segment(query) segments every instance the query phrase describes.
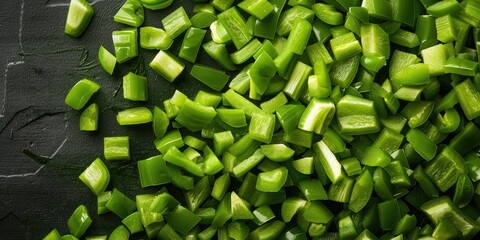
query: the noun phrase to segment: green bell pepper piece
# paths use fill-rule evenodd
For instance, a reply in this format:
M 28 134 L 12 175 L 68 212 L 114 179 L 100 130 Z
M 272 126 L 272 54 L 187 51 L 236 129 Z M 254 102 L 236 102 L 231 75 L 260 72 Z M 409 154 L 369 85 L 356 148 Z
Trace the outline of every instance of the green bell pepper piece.
M 137 56 L 138 54 L 138 37 L 137 28 L 128 28 L 123 30 L 113 31 L 112 34 L 113 43 L 115 50 L 115 55 L 118 63 L 123 63 Z
M 199 223 L 201 219 L 192 212 L 189 210 L 180 205 L 178 205 L 172 212 L 171 214 L 167 216 L 167 223 L 180 234 L 185 235 L 191 230 Z
M 100 158 L 97 158 L 80 174 L 79 178 L 95 195 L 100 196 L 105 190 L 110 180 L 110 176 L 108 168 L 105 165 Z
M 65 33 L 73 37 L 77 37 L 81 35 L 85 31 L 89 24 L 92 17 L 93 17 L 94 11 L 93 7 L 85 0 L 72 0 L 70 3 L 64 30 Z
M 328 147 L 323 141 L 318 141 L 320 142 L 315 143 L 313 147 L 318 159 L 325 170 L 326 173 L 331 182 L 334 183 L 338 182 L 344 175 L 342 171 L 342 167 L 335 156 Z
M 65 99 L 65 103 L 69 106 L 76 110 L 78 110 L 82 109 L 89 100 L 93 94 L 99 90 L 100 86 L 96 83 L 90 80 L 86 79 L 81 79 L 83 80 L 78 81 L 69 91 Z
M 411 145 L 416 152 L 423 158 L 428 161 L 432 160 L 435 156 L 437 151 L 437 147 L 435 143 L 429 139 L 428 138 L 423 132 L 417 129 L 413 128 L 408 131 L 406 135 L 406 139 Z
M 140 30 L 140 46 L 145 49 L 150 49 L 165 50 L 169 49 L 173 42 L 173 40 L 170 35 L 169 35 L 162 29 L 149 26 L 145 26 L 147 27 L 141 27 Z
M 140 216 L 138 212 L 134 212 L 122 220 L 122 222 L 127 228 L 131 234 L 134 234 L 140 232 L 144 230 L 142 223 L 140 219 Z
M 369 201 L 374 187 L 374 182 L 371 174 L 368 170 L 364 170 L 362 174 L 358 176 L 356 180 L 351 194 L 348 208 L 356 213 L 363 209 Z
M 114 21 L 116 22 L 125 24 L 134 27 L 138 27 L 142 25 L 144 21 L 144 9 L 141 3 L 137 0 L 127 0 L 124 4 L 115 15 L 114 17 Z
M 112 54 L 106 49 L 102 46 L 100 46 L 98 52 L 98 60 L 101 66 L 108 74 L 112 75 L 117 61 L 116 57 Z
M 429 162 L 425 169 L 425 172 L 437 186 L 442 192 L 444 192 L 454 185 L 460 177 L 461 175 L 467 173 L 463 161 L 463 159 L 455 150 L 448 146 L 446 146 L 437 156 L 433 161 Z
M 166 8 L 170 6 L 173 2 L 173 0 L 140 0 L 144 7 L 151 10 L 158 10 Z
M 166 165 L 165 161 L 161 155 L 151 157 L 144 160 L 139 160 L 137 163 L 139 173 L 140 181 L 142 187 L 155 186 L 171 182 L 171 180 L 166 169 Z
M 161 49 L 149 65 L 156 72 L 162 77 L 168 81 L 173 82 L 181 73 L 185 67 L 184 63 L 176 57 L 169 53 L 162 50 Z
M 97 104 L 96 103 L 92 103 L 92 104 L 82 111 L 79 122 L 79 127 L 81 131 L 96 131 L 98 126 L 99 109 Z
M 277 192 L 282 188 L 286 181 L 288 176 L 288 169 L 284 167 L 282 167 L 266 172 L 259 173 L 256 184 L 256 189 L 263 192 Z
M 123 225 L 121 225 L 119 226 L 113 230 L 108 239 L 109 240 L 128 240 L 130 237 L 130 233 L 128 229 Z
M 340 129 L 342 133 L 351 134 L 364 134 L 376 132 L 380 130 L 380 126 L 374 106 L 372 101 L 349 95 L 345 95 L 345 96 L 341 98 L 336 107 L 337 109 L 336 113 L 337 119 L 340 125 Z
M 104 155 L 106 160 L 130 160 L 130 156 L 129 137 L 127 136 L 123 136 L 121 137 L 105 137 L 104 140 Z
M 67 222 L 70 233 L 74 236 L 78 238 L 82 237 L 83 235 L 90 226 L 92 222 L 92 220 L 89 215 L 88 210 L 84 205 L 79 205 L 81 206 L 77 207 L 70 217 Z
M 125 218 L 136 210 L 136 203 L 121 192 L 115 188 L 114 188 L 112 192 L 112 194 L 106 205 L 107 208 L 121 218 Z

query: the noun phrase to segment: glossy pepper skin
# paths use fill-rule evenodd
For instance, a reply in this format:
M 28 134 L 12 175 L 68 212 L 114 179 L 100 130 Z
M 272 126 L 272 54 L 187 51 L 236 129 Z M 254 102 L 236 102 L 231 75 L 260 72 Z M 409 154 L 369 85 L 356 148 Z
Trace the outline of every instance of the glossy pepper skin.
M 78 110 L 82 109 L 94 93 L 98 91 L 101 87 L 96 83 L 88 79 L 83 79 L 79 81 L 70 89 L 65 99 L 65 103 L 69 106 L 76 110 Z
M 141 3 L 137 0 L 127 0 L 114 17 L 114 21 L 128 25 L 134 27 L 138 27 L 142 25 L 144 21 L 144 9 Z
M 77 37 L 81 35 L 87 28 L 94 13 L 94 10 L 90 4 L 85 0 L 72 0 L 70 3 L 64 31 L 68 35 L 73 37 Z

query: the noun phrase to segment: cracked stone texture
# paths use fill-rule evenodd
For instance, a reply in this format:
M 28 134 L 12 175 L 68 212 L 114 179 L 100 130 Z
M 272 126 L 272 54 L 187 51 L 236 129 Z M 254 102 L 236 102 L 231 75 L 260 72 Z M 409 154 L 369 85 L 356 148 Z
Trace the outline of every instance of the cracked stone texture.
M 153 193 L 160 188 L 140 189 L 136 161 L 158 154 L 153 143 L 154 138 L 150 125 L 120 127 L 115 120 L 116 110 L 137 106 L 163 106 L 162 102 L 172 96 L 174 90 L 178 89 L 192 98 L 198 90 L 212 91 L 188 75 L 193 64 L 184 61 L 187 67 L 174 84 L 170 84 L 147 67 L 157 51 L 140 50 L 140 56 L 117 68 L 114 76 L 107 75 L 99 66 L 96 58 L 98 47 L 103 45 L 112 52 L 111 32 L 127 26 L 113 22 L 113 16 L 123 4 L 124 0 L 90 0 L 95 10 L 95 15 L 85 33 L 80 38 L 71 38 L 63 33 L 64 26 L 69 0 L 4 1 L 0 14 L 0 45 L 2 49 L 0 60 L 0 225 L 1 239 L 40 239 L 55 227 L 63 234 L 68 234 L 67 219 L 78 205 L 83 204 L 88 208 L 94 221 L 87 234 L 107 234 L 120 224 L 120 220 L 112 214 L 96 215 L 96 198 L 77 177 L 96 157 L 103 157 L 103 137 L 130 135 L 132 161 L 107 163 L 111 173 L 109 189 L 116 187 L 131 198 L 140 193 Z M 64 98 L 69 88 L 82 78 L 88 78 L 100 84 L 102 89 L 89 101 L 98 103 L 101 111 L 98 132 L 82 132 L 77 128 L 80 112 L 68 108 L 64 103 Z M 147 103 L 124 101 L 121 86 L 123 77 L 129 70 L 147 76 L 149 83 L 149 99 Z M 177 0 L 167 11 L 155 12 L 148 10 L 145 25 L 161 27 L 160 19 L 181 5 L 191 14 L 193 5 L 191 0 Z M 48 163 L 43 165 L 24 155 L 25 150 L 48 159 Z M 204 64 L 217 67 L 202 50 L 197 58 Z M 170 50 L 177 54 L 181 44 L 177 41 Z M 184 35 L 177 37 L 181 43 Z

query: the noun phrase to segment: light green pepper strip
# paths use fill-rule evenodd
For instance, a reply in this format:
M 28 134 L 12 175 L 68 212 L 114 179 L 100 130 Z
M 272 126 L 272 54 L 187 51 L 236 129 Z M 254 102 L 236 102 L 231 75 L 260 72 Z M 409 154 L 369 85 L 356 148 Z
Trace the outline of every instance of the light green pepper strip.
M 230 196 L 231 202 L 230 204 L 231 212 L 232 219 L 233 221 L 241 219 L 253 219 L 254 217 L 253 213 L 250 210 L 250 204 L 237 195 L 235 192 L 231 192 Z
M 335 61 L 332 65 L 329 72 L 332 83 L 339 86 L 344 89 L 348 87 L 354 80 L 356 75 L 359 68 L 361 58 L 360 53 L 356 55 L 347 59 L 339 61 Z
M 99 109 L 97 103 L 93 103 L 87 107 L 82 113 L 80 117 L 79 123 L 79 127 L 81 131 L 96 131 L 98 126 Z
M 184 193 L 188 208 L 193 212 L 195 212 L 207 199 L 210 195 L 212 190 L 208 179 L 208 176 L 206 176 L 202 178 L 195 184 L 194 188 Z
M 123 63 L 137 56 L 138 54 L 138 44 L 137 40 L 138 36 L 137 29 L 135 28 L 129 28 L 117 31 L 113 31 L 112 34 L 113 43 L 115 50 L 115 55 L 118 63 Z
M 116 22 L 125 24 L 134 27 L 138 27 L 142 25 L 144 21 L 144 9 L 142 5 L 139 1 L 135 0 L 127 0 L 124 4 L 114 16 L 114 21 Z
M 154 143 L 158 151 L 159 151 L 163 154 L 165 154 L 171 146 L 176 146 L 174 147 L 180 148 L 184 146 L 184 142 L 182 138 L 182 136 L 179 130 L 172 130 L 165 135 L 161 138 L 160 139 L 156 139 Z
M 246 31 L 246 23 L 243 17 L 235 7 L 232 7 L 227 10 L 219 14 L 218 18 L 227 31 L 234 44 L 237 49 L 240 49 L 251 40 L 252 37 L 253 36 Z
M 226 69 L 232 71 L 234 71 L 236 68 L 230 58 L 230 56 L 224 44 L 216 43 L 213 40 L 202 45 L 203 48 L 211 58 L 212 58 L 220 65 Z
M 424 61 L 429 67 L 429 71 L 431 76 L 435 76 L 446 73 L 445 72 L 446 52 L 446 50 L 443 44 L 438 44 L 425 49 L 424 48 L 421 52 L 422 57 Z
M 457 74 L 465 76 L 475 76 L 475 75 L 478 71 L 478 62 L 459 58 L 451 57 L 450 56 L 445 63 L 445 73 L 450 73 Z
M 152 10 L 158 10 L 166 8 L 170 6 L 173 2 L 173 0 L 140 0 L 145 8 Z
M 433 102 L 425 101 L 417 101 L 415 102 L 411 102 L 406 105 L 402 110 L 401 113 L 404 117 L 408 119 L 408 124 L 411 128 L 415 128 L 420 126 L 426 122 L 430 116 L 433 111 L 434 104 Z
M 356 226 L 350 215 L 348 215 L 346 216 L 341 218 L 338 223 L 339 233 L 339 237 L 343 239 L 353 238 L 358 236 L 358 234 L 359 234 Z
M 462 175 L 458 180 L 456 184 L 455 189 L 453 200 L 453 203 L 457 206 L 461 208 L 463 208 L 467 206 L 471 201 L 474 195 L 474 190 L 475 192 L 474 186 L 471 179 L 470 179 L 468 175 Z
M 82 109 L 89 100 L 93 94 L 99 90 L 100 86 L 96 83 L 90 80 L 86 79 L 81 79 L 83 80 L 78 81 L 69 91 L 65 99 L 65 103 L 69 106 L 76 110 L 78 110 Z
M 184 239 L 167 223 L 161 228 L 156 237 L 159 239 L 179 240 L 180 240 Z
M 253 211 L 253 215 L 256 217 L 252 220 L 259 226 L 260 226 L 275 218 L 275 214 L 274 213 L 268 205 L 264 205 L 264 206 L 259 207 Z
M 134 234 L 139 232 L 144 231 L 144 229 L 140 219 L 140 216 L 138 212 L 134 212 L 122 220 L 122 222 L 128 229 L 131 234 Z
M 358 176 L 353 187 L 348 207 L 352 211 L 357 213 L 365 207 L 369 201 L 374 188 L 374 184 L 373 179 L 371 174 L 368 170 L 364 170 L 362 174 Z
M 421 206 L 421 209 L 434 224 L 439 224 L 442 219 L 446 219 L 450 220 L 453 224 L 461 233 L 464 238 L 471 238 L 475 236 L 480 230 L 480 226 L 476 222 L 466 215 L 459 209 L 453 204 L 448 196 L 441 196 L 443 197 L 436 198 L 427 202 Z
M 148 123 L 152 121 L 153 117 L 153 116 L 151 112 L 148 108 L 144 107 L 139 107 L 135 108 L 132 108 L 128 109 L 118 112 L 116 118 L 119 125 L 132 125 Z
M 400 220 L 402 216 L 400 211 L 398 202 L 395 198 L 391 200 L 385 201 L 378 204 L 378 209 L 380 224 L 381 229 L 385 231 L 392 230 L 394 230 L 395 227 Z
M 167 192 L 163 192 L 163 193 L 158 194 L 151 203 L 151 204 L 148 210 L 151 212 L 155 213 L 159 213 L 161 214 L 166 213 L 168 214 L 176 208 L 180 203 L 172 196 L 168 193 Z
M 265 39 L 260 48 L 255 53 L 252 57 L 256 60 L 263 52 L 265 52 L 273 59 L 274 59 L 278 56 L 278 52 L 275 48 L 271 41 L 270 41 L 267 39 Z
M 371 146 L 366 149 L 366 151 L 364 155 L 361 159 L 361 163 L 368 166 L 376 166 L 385 167 L 390 163 L 392 158 L 391 157 L 388 153 L 374 146 Z
M 199 103 L 205 106 L 210 106 L 216 108 L 218 105 L 222 100 L 222 98 L 220 94 L 211 92 L 208 92 L 201 90 L 197 92 L 193 101 Z
M 247 126 L 245 114 L 243 110 L 237 109 L 216 109 L 219 118 L 224 122 L 230 126 L 236 128 L 243 127 Z
M 312 26 L 309 21 L 306 20 L 301 18 L 296 18 L 293 23 L 292 29 L 290 33 L 284 46 L 284 50 L 286 51 L 290 51 L 297 54 L 301 55 L 304 51 L 308 43 L 312 29 Z
M 429 70 L 429 66 L 427 64 L 423 63 L 419 63 L 407 66 L 402 70 L 396 74 L 391 77 L 391 81 L 396 84 L 399 84 L 411 86 L 417 86 L 427 84 L 430 80 Z
M 173 39 L 163 30 L 162 29 L 149 26 L 145 26 L 147 27 L 141 27 L 140 30 L 140 46 L 145 49 L 150 49 L 165 50 L 169 49 L 173 42 Z
M 342 171 L 342 167 L 335 156 L 328 147 L 323 141 L 322 141 L 315 143 L 313 147 L 317 155 L 318 159 L 325 170 L 326 173 L 331 182 L 334 183 L 338 182 L 344 175 Z
M 347 33 L 334 38 L 330 40 L 330 44 L 334 55 L 337 60 L 345 60 L 350 58 L 362 52 L 362 47 L 352 32 Z
M 465 155 L 476 147 L 480 144 L 480 129 L 472 122 L 468 122 L 464 128 L 456 135 L 453 138 L 450 142 L 449 145 L 451 147 L 461 155 Z
M 275 34 L 277 27 L 277 25 L 280 15 L 287 0 L 272 0 L 269 2 L 273 5 L 273 9 L 271 13 L 261 20 L 256 19 L 254 29 L 254 35 L 260 37 L 273 40 L 275 38 Z
M 270 143 L 272 139 L 273 134 L 275 127 L 275 119 L 276 119 L 275 115 L 266 113 L 263 113 L 259 114 L 254 114 L 251 119 L 249 126 L 249 133 L 252 138 L 258 141 L 266 143 Z
M 311 7 L 317 17 L 324 22 L 330 25 L 340 25 L 345 22 L 343 20 L 343 15 L 339 12 L 337 11 L 333 5 L 330 5 L 321 3 L 317 3 L 312 5 L 311 6 Z
M 196 176 L 201 177 L 205 175 L 204 173 L 198 165 L 191 161 L 179 150 L 175 146 L 171 146 L 165 154 L 164 157 L 165 161 L 169 163 L 179 167 Z
M 199 223 L 201 219 L 192 212 L 184 207 L 180 205 L 178 205 L 172 212 L 171 214 L 167 216 L 167 223 L 180 234 L 185 235 L 191 230 Z
M 455 150 L 448 146 L 446 146 L 437 156 L 433 161 L 429 162 L 424 171 L 443 193 L 456 183 L 460 176 L 466 173 L 466 170 L 463 161 L 463 159 Z
M 306 203 L 302 214 L 305 219 L 310 222 L 315 223 L 327 224 L 333 219 L 333 215 L 327 207 L 320 201 L 311 201 Z
M 400 29 L 395 32 L 391 34 L 390 35 L 390 40 L 391 42 L 408 48 L 412 48 L 416 47 L 420 45 L 420 42 L 418 37 L 415 33 L 411 32 L 401 29 Z
M 396 160 L 392 161 L 384 168 L 387 172 L 389 174 L 391 183 L 396 187 L 409 187 L 412 185 L 408 174 L 401 162 L 399 160 Z
M 205 106 L 187 99 L 181 109 L 178 115 L 175 120 L 183 126 L 190 130 L 194 132 L 199 131 L 206 127 L 215 117 L 217 113 L 213 107 Z
M 332 100 L 326 99 L 319 99 L 314 98 L 310 102 L 299 120 L 298 128 L 307 131 L 312 131 L 318 134 L 323 134 L 328 127 L 333 118 L 335 114 L 335 106 Z
M 252 90 L 254 94 L 263 95 L 268 87 L 270 81 L 275 74 L 277 70 L 272 58 L 266 53 L 262 53 L 256 60 L 248 71 L 247 73 L 250 78 L 250 98 L 252 95 Z
M 325 98 L 329 96 L 331 92 L 331 88 L 330 77 L 328 73 L 328 69 L 327 66 L 322 58 L 320 58 L 315 63 L 313 67 L 315 75 L 310 75 L 308 78 L 308 93 L 311 97 L 318 98 Z
M 383 168 L 379 167 L 375 170 L 375 171 L 373 175 L 374 187 L 375 192 L 378 196 L 384 200 L 394 199 L 393 198 L 393 188 L 391 184 L 389 175 L 388 174 Z
M 343 203 L 347 203 L 350 199 L 350 197 L 354 184 L 354 180 L 351 178 L 346 176 L 342 178 L 337 182 L 332 184 L 331 184 L 329 189 L 328 192 L 328 199 L 332 201 Z
M 107 208 L 118 216 L 123 219 L 132 213 L 136 210 L 136 206 L 135 202 L 126 196 L 121 192 L 115 188 L 114 188 L 112 192 L 112 196 L 111 197 L 106 204 Z
M 443 0 L 445 1 L 440 1 L 435 3 L 431 5 L 426 8 L 428 14 L 429 14 L 435 17 L 442 17 L 440 16 L 450 15 L 454 16 L 461 12 L 463 7 L 457 1 L 453 1 Z
M 453 108 L 451 109 L 446 110 L 444 114 L 438 113 L 437 114 L 435 121 L 435 125 L 441 133 L 449 133 L 455 131 L 460 125 L 460 120 L 461 122 L 460 116 L 456 109 Z
M 149 64 L 150 67 L 162 77 L 168 81 L 173 82 L 180 74 L 184 70 L 185 66 L 183 62 L 173 55 L 167 52 L 160 50 L 153 60 Z
M 214 136 L 213 141 L 214 139 L 214 144 L 215 154 L 218 156 L 222 155 L 227 149 L 229 147 L 234 143 L 234 138 L 231 132 L 232 131 L 226 131 L 222 132 L 214 133 Z
M 211 67 L 198 64 L 195 64 L 192 69 L 190 73 L 193 77 L 206 85 L 211 88 L 217 91 L 221 91 L 227 83 L 230 77 L 229 75 L 222 71 Z
M 348 158 L 341 161 L 340 162 L 344 170 L 347 174 L 349 176 L 353 176 L 358 175 L 363 172 L 362 171 L 360 163 L 357 158 L 353 157 L 349 158 Z
M 105 165 L 100 158 L 95 159 L 81 174 L 79 178 L 94 194 L 98 196 L 105 191 L 106 187 L 107 187 L 110 180 L 110 175 L 108 169 Z
M 158 139 L 162 138 L 165 134 L 167 129 L 170 124 L 170 121 L 167 114 L 159 108 L 155 106 L 154 108 L 153 115 L 153 130 L 156 138 Z
M 247 44 L 240 49 L 230 54 L 231 61 L 235 64 L 241 64 L 249 60 L 262 46 L 262 44 L 258 39 L 254 38 Z
M 170 177 L 172 184 L 177 187 L 184 190 L 188 190 L 193 189 L 194 185 L 194 178 L 188 175 L 184 175 L 181 171 L 181 169 L 171 164 L 167 164 L 167 171 Z
M 216 179 L 211 192 L 211 196 L 219 201 L 223 198 L 227 191 L 230 186 L 231 181 L 230 178 L 230 174 L 228 173 L 226 173 Z
M 265 156 L 261 150 L 262 149 L 257 149 L 252 155 L 243 161 L 236 165 L 233 169 L 233 173 L 236 178 L 240 177 L 244 175 L 249 171 L 255 167 L 257 165 L 263 160 Z
M 337 119 L 340 125 L 340 129 L 342 133 L 351 134 L 364 134 L 369 133 L 376 132 L 380 130 L 380 126 L 374 106 L 373 101 L 356 97 L 349 95 L 347 95 L 340 99 L 337 105 L 337 109 L 336 113 Z
M 267 0 L 244 0 L 238 4 L 238 7 L 245 11 L 259 20 L 262 20 L 267 16 L 274 10 L 274 6 Z
M 260 104 L 260 106 L 262 109 L 264 111 L 268 113 L 275 113 L 277 110 L 278 109 L 288 103 L 288 99 L 287 98 L 283 92 L 280 92 L 279 94 L 269 100 L 264 102 Z
M 84 205 L 79 205 L 81 206 L 77 207 L 70 217 L 67 222 L 70 233 L 74 236 L 78 238 L 82 237 L 86 230 L 88 229 L 92 222 L 92 220 L 89 215 L 88 210 Z
M 306 47 L 306 52 L 309 60 L 314 66 L 318 63 L 316 62 L 323 60 L 327 66 L 334 62 L 334 61 L 329 52 L 323 43 L 319 42 L 313 44 Z
M 217 20 L 212 23 L 209 28 L 210 28 L 212 41 L 219 44 L 226 44 L 231 43 L 231 39 L 222 23 L 221 22 Z
M 291 197 L 282 202 L 281 212 L 282 220 L 288 223 L 296 214 L 302 212 L 307 201 L 305 199 L 298 197 Z
M 163 26 L 168 35 L 173 39 L 174 39 L 189 28 L 190 26 L 191 28 L 191 22 L 183 7 L 179 7 L 161 20 Z
M 290 33 L 291 30 L 295 19 L 298 18 L 302 18 L 310 22 L 312 22 L 315 15 L 314 16 L 314 11 L 308 8 L 301 6 L 297 5 L 287 10 L 282 12 L 278 21 L 278 23 L 276 31 L 279 36 L 285 36 Z
M 270 239 L 277 239 L 278 236 L 284 231 L 285 227 L 285 223 L 281 221 L 277 220 L 265 224 L 257 228 L 250 233 L 249 238 L 253 240 Z
M 458 33 L 454 21 L 450 15 L 444 15 L 446 16 L 439 17 L 435 19 L 435 23 L 437 32 L 437 39 L 442 42 L 444 43 L 448 43 L 456 40 L 457 38 Z
M 202 11 L 203 12 L 198 12 L 194 15 L 192 16 L 190 20 L 192 24 L 192 27 L 198 28 L 202 29 L 207 28 L 214 22 L 218 20 L 217 16 L 213 13 L 212 12 L 208 12 Z
M 401 145 L 403 141 L 404 137 L 405 136 L 388 128 L 384 128 L 381 132 L 379 136 L 374 140 L 373 146 L 374 146 L 381 149 L 390 154 L 391 154 L 397 150 Z
M 239 109 L 244 111 L 247 116 L 251 117 L 255 114 L 261 114 L 264 112 L 254 104 L 239 94 L 237 93 L 232 89 L 231 89 L 224 93 L 223 92 L 223 97 L 228 101 L 233 108 Z
M 143 76 L 137 75 L 131 72 L 128 73 L 128 74 L 123 77 L 123 92 L 124 98 L 129 100 L 136 101 L 147 101 L 148 99 L 148 87 L 147 78 Z
M 259 173 L 256 184 L 255 188 L 260 191 L 265 192 L 278 192 L 284 185 L 287 180 L 288 174 L 288 169 L 284 167 L 281 167 L 270 171 Z
M 314 69 L 312 67 L 303 63 L 299 61 L 295 66 L 286 86 L 284 88 L 283 92 L 292 98 L 292 99 L 297 100 L 298 100 L 300 96 L 306 88 L 307 87 L 307 83 L 308 77 Z
M 389 71 L 390 81 L 398 75 L 401 75 L 401 73 L 406 67 L 419 63 L 421 60 L 417 55 L 405 52 L 403 52 L 399 50 L 395 50 L 392 55 L 389 66 Z
M 53 229 L 52 231 L 48 233 L 45 237 L 41 238 L 44 240 L 60 240 L 61 238 L 61 236 L 57 229 Z
M 392 8 L 391 3 L 385 0 L 366 0 L 362 2 L 362 7 L 366 8 L 367 9 L 370 16 L 376 18 L 384 20 L 391 20 L 392 18 Z
M 155 156 L 144 160 L 141 160 L 137 162 L 140 180 L 140 182 L 142 187 L 155 186 L 167 183 L 171 181 L 166 169 L 166 165 L 165 161 L 161 155 Z
M 216 9 L 222 12 L 227 10 L 228 9 L 233 5 L 234 1 L 235 0 L 212 0 L 211 3 Z
M 276 115 L 283 129 L 286 133 L 291 132 L 297 129 L 298 123 L 302 115 L 305 110 L 305 106 L 304 106 L 300 104 L 288 104 L 278 108 L 276 112 Z
M 104 155 L 106 160 L 130 160 L 129 138 L 128 136 L 124 136 L 120 137 L 105 137 L 104 140 Z
M 432 160 L 435 156 L 436 154 L 437 148 L 436 144 L 429 139 L 428 138 L 423 132 L 417 129 L 412 128 L 407 132 L 406 137 L 407 140 L 418 154 L 423 158 L 428 161 Z
M 294 155 L 295 151 L 292 149 L 283 144 L 270 144 L 268 145 L 261 145 L 261 149 L 264 155 L 269 159 L 276 162 L 281 162 L 285 161 L 289 159 Z
M 73 37 L 77 37 L 81 35 L 85 31 L 89 24 L 92 17 L 93 17 L 94 11 L 93 7 L 85 0 L 72 0 L 70 3 L 66 21 L 64 31 L 68 35 Z
M 199 28 L 191 27 L 187 30 L 187 31 L 182 42 L 178 56 L 192 63 L 195 63 L 200 48 L 205 35 L 207 31 Z
M 102 46 L 100 46 L 98 52 L 98 60 L 102 68 L 110 75 L 112 75 L 117 61 L 116 57 L 112 54 L 106 49 Z
M 278 75 L 281 77 L 285 79 L 289 79 L 290 75 L 291 77 L 292 72 L 296 66 L 299 58 L 299 55 L 296 54 L 292 52 L 286 51 L 282 51 L 274 60 L 275 66 L 277 67 Z
M 469 121 L 480 116 L 480 92 L 476 89 L 474 84 L 469 78 L 461 83 L 454 87 L 455 92 L 458 99 L 462 108 L 464 113 Z
M 104 191 L 104 192 L 97 196 L 97 214 L 103 214 L 111 211 L 106 207 L 106 204 L 111 197 L 112 193 L 111 191 Z
M 420 45 L 419 49 L 422 50 L 435 45 L 438 43 L 437 36 L 436 37 L 435 17 L 428 15 L 419 15 L 418 17 L 417 15 L 417 20 L 415 32 L 417 35 L 420 41 Z

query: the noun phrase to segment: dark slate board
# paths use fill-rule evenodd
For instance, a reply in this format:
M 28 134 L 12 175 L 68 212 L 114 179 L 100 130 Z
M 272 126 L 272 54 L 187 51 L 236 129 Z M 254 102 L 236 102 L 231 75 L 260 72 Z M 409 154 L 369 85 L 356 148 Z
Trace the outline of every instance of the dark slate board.
M 139 57 L 117 68 L 114 76 L 109 76 L 97 64 L 97 49 L 102 44 L 112 52 L 111 31 L 127 27 L 112 21 L 113 17 L 124 1 L 120 0 L 91 0 L 96 13 L 86 32 L 80 38 L 71 38 L 63 33 L 64 24 L 69 0 L 3 1 L 0 16 L 0 45 L 2 49 L 0 63 L 0 239 L 39 239 L 56 227 L 62 235 L 68 233 L 66 221 L 75 208 L 84 203 L 92 214 L 94 222 L 86 234 L 108 234 L 121 222 L 112 214 L 96 215 L 96 198 L 77 177 L 94 159 L 103 155 L 103 137 L 127 135 L 131 138 L 132 162 L 108 163 L 111 173 L 111 183 L 109 188 L 116 187 L 133 199 L 137 193 L 150 193 L 159 189 L 140 189 L 136 161 L 158 154 L 153 143 L 154 137 L 149 124 L 141 126 L 121 127 L 115 122 L 115 110 L 136 106 L 163 106 L 162 101 L 172 96 L 174 89 L 178 89 L 192 98 L 198 90 L 209 90 L 189 75 L 191 64 L 187 63 L 187 68 L 172 85 L 154 73 L 148 66 L 156 51 L 141 50 Z M 82 78 L 89 78 L 99 83 L 102 89 L 90 100 L 99 104 L 101 110 L 99 131 L 91 133 L 78 131 L 79 112 L 68 108 L 64 103 L 64 98 L 69 88 Z M 122 77 L 130 70 L 145 74 L 149 81 L 149 101 L 145 103 L 135 103 L 124 100 L 121 89 Z M 182 4 L 191 15 L 193 5 L 191 0 L 175 0 L 173 5 L 163 11 L 146 11 L 146 25 L 161 27 L 160 19 Z M 26 151 L 46 157 L 47 165 L 42 165 L 25 155 Z M 216 66 L 202 51 L 198 56 L 202 63 Z M 178 53 L 179 43 L 171 47 L 172 53 Z

